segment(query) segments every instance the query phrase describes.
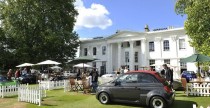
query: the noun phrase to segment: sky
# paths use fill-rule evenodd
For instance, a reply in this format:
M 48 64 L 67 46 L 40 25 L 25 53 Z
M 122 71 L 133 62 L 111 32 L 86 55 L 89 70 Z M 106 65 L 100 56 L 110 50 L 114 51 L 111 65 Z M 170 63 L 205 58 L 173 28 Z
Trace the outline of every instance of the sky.
M 143 32 L 144 30 L 145 25 L 147 24 L 151 30 L 159 28 L 165 28 L 169 26 L 173 26 L 176 28 L 185 26 L 184 25 L 184 21 L 186 20 L 186 16 L 177 15 L 175 12 L 174 8 L 176 1 L 177 0 L 76 0 L 75 4 L 76 8 L 77 9 L 79 14 L 76 21 L 74 29 L 79 35 L 80 38 L 84 38 L 105 37 L 113 35 L 118 30 L 123 30 L 136 31 Z

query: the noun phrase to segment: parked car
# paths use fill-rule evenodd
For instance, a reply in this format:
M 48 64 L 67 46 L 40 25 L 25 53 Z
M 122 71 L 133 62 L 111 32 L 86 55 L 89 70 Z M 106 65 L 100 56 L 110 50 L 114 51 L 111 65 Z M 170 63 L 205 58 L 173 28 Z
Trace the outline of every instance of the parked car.
M 26 83 L 31 84 L 36 84 L 36 79 L 37 81 L 36 75 L 32 74 L 27 74 L 25 75 L 21 75 L 19 78 L 19 82 L 22 84 L 28 84 Z
M 101 76 L 101 77 L 106 78 L 108 77 L 111 78 L 109 77 L 114 78 L 117 76 L 115 72 L 111 72 L 113 73 L 108 73 Z
M 77 73 L 72 71 L 64 71 L 63 75 L 67 77 L 71 77 L 76 78 Z
M 159 108 L 166 107 L 171 104 L 172 104 L 175 98 L 175 94 L 174 90 L 169 86 L 169 84 L 164 77 L 163 79 L 159 74 L 159 73 L 152 71 L 143 70 L 141 71 L 133 71 L 123 74 L 119 76 L 114 80 L 110 82 L 101 85 L 97 88 L 96 97 L 99 101 L 100 103 L 104 104 L 108 104 L 108 103 L 117 101 L 124 102 L 135 103 L 139 104 L 146 105 L 152 108 Z
M 99 84 L 103 84 L 108 82 L 114 80 L 117 76 L 115 72 L 110 73 L 106 74 L 105 74 L 100 77 L 99 80 Z
M 18 81 L 16 80 L 8 80 L 7 77 L 0 75 L 0 86 L 3 86 L 14 85 L 18 84 Z
M 188 82 L 192 79 L 197 78 L 197 77 L 194 71 L 183 71 L 181 75 L 182 78 L 186 78 L 187 82 Z
M 68 77 L 59 75 L 57 76 L 52 76 L 48 79 L 51 81 L 57 81 L 64 80 L 68 79 Z

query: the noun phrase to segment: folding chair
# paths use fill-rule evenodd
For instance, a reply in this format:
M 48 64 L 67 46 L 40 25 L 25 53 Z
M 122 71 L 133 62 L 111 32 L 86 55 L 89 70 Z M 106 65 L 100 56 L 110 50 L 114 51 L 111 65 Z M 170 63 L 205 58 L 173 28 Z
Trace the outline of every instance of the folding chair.
M 182 86 L 184 90 L 184 93 L 186 93 L 187 87 L 187 85 L 188 87 L 186 78 L 181 78 Z
M 75 79 L 71 78 L 70 79 L 70 90 L 75 91 L 79 92 L 78 91 L 78 90 L 76 86 Z
M 90 83 L 89 85 L 88 80 L 84 79 L 82 80 L 83 90 L 85 94 L 90 92 L 91 90 Z

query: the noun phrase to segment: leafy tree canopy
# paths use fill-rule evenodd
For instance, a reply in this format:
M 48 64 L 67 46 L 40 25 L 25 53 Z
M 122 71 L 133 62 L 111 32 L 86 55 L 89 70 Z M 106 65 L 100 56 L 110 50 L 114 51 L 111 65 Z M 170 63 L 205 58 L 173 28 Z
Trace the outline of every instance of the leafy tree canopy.
M 191 38 L 190 44 L 199 52 L 205 54 L 210 55 L 210 0 L 177 0 L 175 8 L 176 13 L 178 14 L 185 15 L 185 14 L 187 15 L 187 19 L 185 22 L 184 27 L 188 36 Z
M 0 14 L 2 31 L 6 38 L 6 44 L 8 49 L 10 49 L 10 54 L 11 52 L 18 63 L 28 62 L 35 63 L 48 59 L 56 60 L 60 62 L 65 62 L 69 58 L 74 57 L 76 52 L 79 45 L 78 34 L 75 32 L 73 30 L 76 16 L 79 15 L 75 9 L 74 4 L 75 0 L 0 0 Z M 9 59 L 11 58 L 6 58 Z

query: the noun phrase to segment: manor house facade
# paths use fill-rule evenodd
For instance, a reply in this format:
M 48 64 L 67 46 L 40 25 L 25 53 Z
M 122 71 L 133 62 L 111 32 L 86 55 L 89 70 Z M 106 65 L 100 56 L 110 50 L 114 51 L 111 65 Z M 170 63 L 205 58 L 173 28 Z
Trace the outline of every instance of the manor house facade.
M 79 55 L 82 56 L 92 56 L 100 59 L 88 64 L 94 67 L 98 68 L 100 74 L 109 73 L 117 70 L 122 67 L 127 67 L 131 70 L 139 70 L 145 67 L 152 66 L 156 69 L 160 69 L 162 64 L 166 63 L 171 65 L 176 71 L 180 71 L 186 69 L 195 71 L 196 67 L 194 63 L 179 63 L 180 59 L 187 57 L 195 53 L 194 48 L 190 46 L 189 42 L 190 40 L 185 31 L 184 28 L 175 28 L 171 27 L 159 29 L 156 29 L 152 31 L 149 30 L 148 26 L 145 26 L 145 32 L 131 31 L 118 31 L 114 34 L 108 37 L 99 37 L 91 39 L 81 40 L 80 50 Z

